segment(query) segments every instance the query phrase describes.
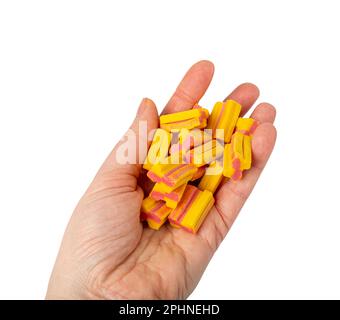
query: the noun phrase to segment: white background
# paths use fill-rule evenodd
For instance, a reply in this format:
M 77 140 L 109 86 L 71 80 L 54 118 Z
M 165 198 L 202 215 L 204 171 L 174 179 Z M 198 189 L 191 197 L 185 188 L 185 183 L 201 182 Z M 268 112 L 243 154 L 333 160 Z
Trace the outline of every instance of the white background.
M 278 111 L 277 121 L 278 137 L 276 149 L 261 179 L 234 226 L 207 269 L 192 298 L 202 299 L 219 298 L 340 298 L 340 278 L 339 141 L 339 88 L 340 58 L 339 35 L 340 25 L 338 1 L 83 1 L 13 1 L 0 1 L 0 294 L 0 298 L 39 299 L 44 297 L 51 269 L 67 222 L 74 207 L 105 157 L 130 124 L 140 100 L 145 96 L 153 98 L 161 110 L 188 67 L 197 60 L 208 59 L 215 63 L 216 71 L 211 87 L 200 103 L 210 108 L 216 100 L 222 99 L 239 83 L 249 81 L 256 83 L 261 89 L 261 100 L 273 103 Z

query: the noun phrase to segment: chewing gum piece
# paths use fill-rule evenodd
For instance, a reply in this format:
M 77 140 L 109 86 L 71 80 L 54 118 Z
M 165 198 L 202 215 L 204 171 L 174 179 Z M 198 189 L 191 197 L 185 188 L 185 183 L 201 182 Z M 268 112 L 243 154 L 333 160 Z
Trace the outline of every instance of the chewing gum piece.
M 150 193 L 150 197 L 155 200 L 161 200 L 165 201 L 166 206 L 173 209 L 177 206 L 178 202 L 180 201 L 186 187 L 186 183 L 181 186 L 168 193 L 164 191 L 164 184 L 160 183 L 156 183 Z
M 165 130 L 161 129 L 157 129 L 155 132 L 152 142 L 148 151 L 148 153 L 144 163 L 143 168 L 147 170 L 150 170 L 153 165 L 160 161 L 164 159 L 168 156 L 168 152 L 171 140 L 170 133 Z
M 203 166 L 209 164 L 217 159 L 222 156 L 224 148 L 223 144 L 218 141 L 214 139 L 202 145 L 198 146 L 197 146 L 186 153 L 185 158 L 186 162 L 189 163 L 193 164 L 198 167 Z
M 171 213 L 168 218 L 172 225 L 179 226 L 185 230 L 194 234 L 198 231 L 200 227 L 213 205 L 214 201 L 213 195 L 209 190 L 202 191 L 195 187 L 190 185 L 188 185 L 181 200 L 175 209 Z
M 197 108 L 189 110 L 170 114 L 160 116 L 160 127 L 170 132 L 173 130 L 186 129 L 201 128 L 205 128 L 207 124 L 207 120 L 209 116 L 208 110 L 203 108 Z
M 198 167 L 196 172 L 192 178 L 191 181 L 194 181 L 199 179 L 202 178 L 203 175 L 205 174 L 206 168 L 205 166 L 200 166 L 202 167 Z
M 202 178 L 198 186 L 199 189 L 203 191 L 203 190 L 207 190 L 213 193 L 214 193 L 220 184 L 222 180 L 223 176 L 223 168 L 219 162 L 215 161 L 214 162 L 210 164 L 208 168 L 206 169 L 205 174 Z
M 232 135 L 242 107 L 240 104 L 233 100 L 227 100 L 224 102 L 218 102 L 214 105 L 213 110 L 209 119 L 207 128 L 212 129 L 213 133 L 213 137 L 216 138 L 217 129 L 224 129 L 224 142 L 229 143 Z
M 194 165 L 190 164 L 165 164 L 157 163 L 148 171 L 147 175 L 151 180 L 155 182 L 162 183 L 163 189 L 164 187 L 164 192 L 168 193 L 191 180 L 195 173 L 196 173 L 197 169 Z
M 212 140 L 212 137 L 211 130 L 201 130 L 196 128 L 192 130 L 184 129 L 183 129 L 178 132 L 178 137 L 176 142 L 171 145 L 169 152 L 171 154 L 181 151 L 185 153 L 186 152 L 192 148 L 196 146 L 201 145 L 208 142 Z
M 171 213 L 172 209 L 166 206 L 164 201 L 156 201 L 150 197 L 146 197 L 142 202 L 141 212 L 142 220 L 146 220 L 147 221 L 150 228 L 158 230 L 166 221 L 169 214 Z
M 257 127 L 259 123 L 255 119 L 249 118 L 240 118 L 237 120 L 236 127 L 236 131 L 245 134 L 243 135 L 247 135 L 252 136 Z
M 233 180 L 239 180 L 242 178 L 242 174 L 243 170 L 250 169 L 252 160 L 251 143 L 251 138 L 249 135 L 245 135 L 239 132 L 235 132 L 232 137 L 231 144 L 225 145 L 223 162 L 223 175 L 232 179 Z

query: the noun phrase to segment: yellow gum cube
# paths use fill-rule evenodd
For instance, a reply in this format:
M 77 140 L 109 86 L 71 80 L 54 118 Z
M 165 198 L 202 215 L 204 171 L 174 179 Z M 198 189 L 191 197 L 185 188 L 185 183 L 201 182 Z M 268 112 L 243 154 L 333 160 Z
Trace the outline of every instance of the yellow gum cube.
M 212 140 L 212 134 L 211 130 L 201 130 L 196 128 L 191 130 L 186 129 L 182 129 L 176 132 L 172 133 L 173 136 L 176 136 L 177 139 L 172 139 L 172 144 L 169 151 L 170 154 L 181 151 L 185 153 L 193 147 L 206 143 Z
M 150 197 L 146 197 L 142 202 L 141 213 L 142 220 L 146 220 L 147 221 L 150 228 L 158 230 L 166 221 L 168 216 L 171 212 L 172 209 L 166 206 L 164 201 L 156 201 Z
M 240 169 L 245 170 L 250 169 L 251 165 L 251 137 L 247 135 L 245 135 L 239 132 L 235 132 L 232 137 L 231 146 L 231 153 L 233 158 L 237 158 L 240 159 L 241 165 Z
M 246 135 L 248 135 L 252 136 L 255 130 L 258 125 L 258 123 L 255 119 L 249 118 L 240 118 L 237 120 L 236 127 L 236 131 L 237 131 Z
M 209 164 L 214 161 L 218 158 L 222 156 L 224 148 L 223 144 L 218 141 L 214 139 L 202 145 L 197 146 L 186 153 L 186 161 L 193 164 L 198 167 L 203 166 L 207 164 Z
M 216 138 L 217 129 L 224 129 L 224 142 L 229 143 L 237 122 L 241 109 L 241 105 L 235 101 L 231 100 L 227 100 L 224 102 L 218 102 L 214 105 L 213 110 L 209 119 L 207 127 L 208 129 L 212 129 L 213 133 L 213 137 Z
M 198 230 L 212 207 L 214 203 L 214 198 L 211 192 L 206 190 L 202 191 L 195 187 L 190 185 L 188 185 L 182 198 L 177 207 L 171 213 L 168 218 L 172 225 L 179 226 L 185 230 L 196 234 Z
M 163 159 L 167 157 L 170 144 L 171 140 L 170 133 L 165 130 L 161 129 L 157 129 L 155 133 L 146 158 L 144 163 L 143 168 L 147 170 L 150 170 L 152 166 Z
M 221 182 L 223 178 L 223 168 L 219 162 L 215 161 L 214 162 L 210 164 L 200 182 L 198 186 L 199 189 L 203 191 L 203 190 L 207 190 L 213 193 L 215 192 Z
M 165 201 L 166 206 L 173 209 L 176 208 L 176 207 L 178 203 L 181 199 L 183 194 L 186 187 L 186 183 L 181 186 L 170 192 L 167 192 L 163 189 L 166 189 L 165 184 L 161 183 L 156 183 L 150 193 L 150 197 L 155 200 L 161 200 Z
M 223 175 L 230 178 L 234 180 L 238 180 L 242 178 L 242 171 L 245 170 L 250 169 L 252 160 L 251 143 L 251 138 L 249 135 L 245 135 L 239 132 L 235 132 L 232 137 L 231 143 L 225 145 L 223 161 Z
M 157 163 L 148 171 L 147 175 L 151 180 L 155 182 L 162 183 L 162 187 L 164 188 L 164 191 L 168 193 L 191 180 L 195 173 L 196 173 L 197 169 L 194 165 L 190 164 L 165 164 Z
M 190 110 L 169 114 L 160 116 L 160 127 L 170 132 L 173 130 L 184 129 L 202 128 L 206 127 L 207 123 L 207 118 L 209 117 L 209 113 L 207 109 L 201 108 L 196 108 Z
M 192 181 L 198 180 L 199 179 L 203 177 L 201 176 L 204 176 L 206 169 L 206 167 L 204 166 L 200 166 L 202 167 L 198 167 L 196 172 L 193 176 L 191 180 Z

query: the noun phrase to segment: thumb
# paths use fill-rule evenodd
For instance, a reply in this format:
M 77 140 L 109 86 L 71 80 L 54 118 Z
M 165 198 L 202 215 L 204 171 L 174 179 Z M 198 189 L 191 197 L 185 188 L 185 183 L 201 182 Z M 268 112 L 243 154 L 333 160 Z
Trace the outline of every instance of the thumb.
M 137 179 L 141 170 L 141 166 L 147 154 L 148 137 L 158 126 L 158 112 L 155 104 L 150 98 L 143 98 L 137 111 L 136 117 L 128 130 L 106 159 L 100 169 L 95 179 L 105 176 L 111 180 L 114 177 L 117 182 L 119 181 L 124 184 L 125 179 L 131 180 L 131 178 Z

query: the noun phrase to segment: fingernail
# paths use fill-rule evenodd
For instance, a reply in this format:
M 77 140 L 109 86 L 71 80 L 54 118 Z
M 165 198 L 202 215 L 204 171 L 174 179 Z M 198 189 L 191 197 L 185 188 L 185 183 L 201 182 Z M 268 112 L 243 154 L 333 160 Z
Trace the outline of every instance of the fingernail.
M 144 112 L 147 107 L 148 107 L 150 103 L 150 99 L 146 98 L 143 98 L 141 102 L 137 111 L 137 116 L 141 116 Z

